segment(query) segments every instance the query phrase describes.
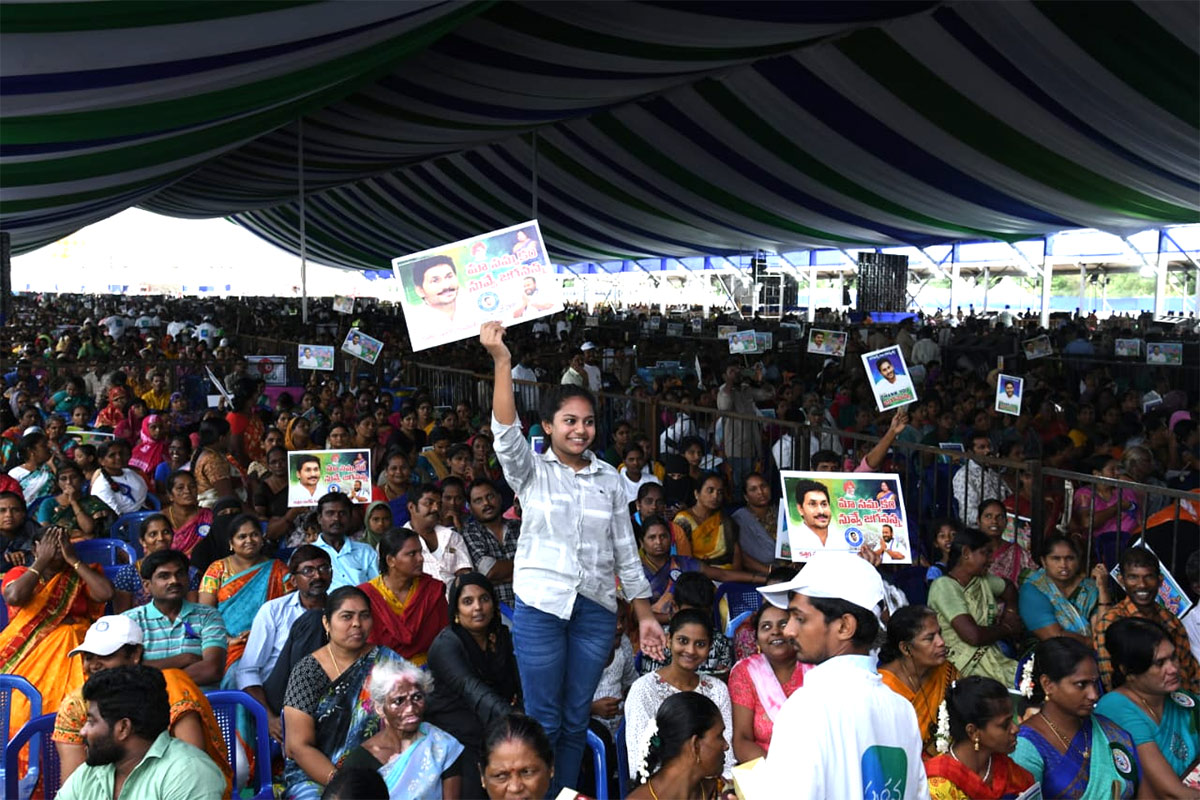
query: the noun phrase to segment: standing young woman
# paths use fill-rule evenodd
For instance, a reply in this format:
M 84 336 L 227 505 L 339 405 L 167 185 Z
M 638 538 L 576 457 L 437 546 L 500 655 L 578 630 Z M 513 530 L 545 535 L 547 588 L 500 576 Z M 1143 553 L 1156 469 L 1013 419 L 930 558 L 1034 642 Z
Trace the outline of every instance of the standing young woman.
M 592 698 L 607 660 L 616 623 L 614 574 L 618 576 L 639 620 L 641 649 L 656 658 L 663 659 L 663 633 L 649 606 L 650 589 L 642 571 L 619 473 L 589 451 L 595 437 L 595 404 L 591 392 L 562 383 L 545 393 L 541 419 L 550 448 L 536 457 L 518 425 L 511 371 L 511 358 L 500 322 L 483 324 L 480 339 L 494 361 L 493 427 L 496 451 L 508 484 L 523 498 L 523 528 L 516 555 L 513 582 L 517 599 L 513 622 L 526 711 L 543 725 L 555 750 L 554 792 L 576 781 L 584 748 Z

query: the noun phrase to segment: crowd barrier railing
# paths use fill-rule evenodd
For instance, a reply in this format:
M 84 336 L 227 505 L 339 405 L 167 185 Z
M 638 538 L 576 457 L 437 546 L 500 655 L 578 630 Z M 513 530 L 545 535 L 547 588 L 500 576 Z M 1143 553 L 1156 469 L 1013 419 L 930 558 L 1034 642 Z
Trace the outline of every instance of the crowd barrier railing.
M 1046 536 L 1060 534 L 1075 537 L 1089 565 L 1100 558 L 1102 538 L 1112 526 L 1094 511 L 1127 494 L 1135 504 L 1118 522 L 1121 544 L 1136 540 L 1147 527 L 1155 530 L 1150 544 L 1181 581 L 1186 557 L 1197 549 L 1194 515 L 1186 504 L 1200 505 L 1199 495 L 1159 486 L 1046 467 L 1040 458 L 1016 459 L 980 456 L 896 438 L 888 448 L 887 465 L 875 471 L 898 474 L 907 512 L 923 540 L 922 552 L 927 552 L 932 526 L 939 520 L 951 518 L 976 522 L 979 503 L 992 499 L 1005 500 L 1009 517 L 1023 520 L 1013 533 L 1036 556 Z M 882 437 L 827 426 L 722 412 L 717 409 L 666 402 L 656 398 L 601 392 L 598 396 L 598 444 L 606 446 L 617 423 L 623 420 L 648 436 L 655 457 L 693 431 L 712 446 L 718 426 L 740 425 L 755 462 L 773 479 L 780 470 L 806 470 L 816 450 L 834 450 L 842 454 L 847 472 L 854 469 Z M 465 401 L 477 408 L 490 408 L 492 375 L 414 362 L 407 365 L 406 380 L 441 406 Z M 517 381 L 515 389 L 523 419 L 529 422 L 541 391 L 551 384 Z

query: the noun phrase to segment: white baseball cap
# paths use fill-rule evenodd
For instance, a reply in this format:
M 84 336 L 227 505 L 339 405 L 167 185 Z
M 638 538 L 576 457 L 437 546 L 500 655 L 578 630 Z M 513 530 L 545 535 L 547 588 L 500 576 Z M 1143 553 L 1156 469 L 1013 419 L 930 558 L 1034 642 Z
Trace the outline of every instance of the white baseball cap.
M 581 345 L 580 350 L 584 352 L 589 351 L 596 348 L 595 344 L 589 341 L 590 342 L 585 342 Z
M 785 610 L 788 606 L 789 593 L 793 592 L 811 597 L 843 600 L 873 612 L 884 597 L 884 588 L 882 578 L 874 567 L 856 553 L 845 551 L 817 551 L 801 570 L 797 576 L 788 582 L 761 587 L 757 589 L 771 605 Z
M 87 653 L 100 656 L 109 656 L 126 644 L 140 645 L 144 642 L 143 632 L 139 624 L 131 618 L 121 615 L 108 615 L 100 618 L 90 626 L 82 643 L 68 654 L 70 658 L 79 653 Z

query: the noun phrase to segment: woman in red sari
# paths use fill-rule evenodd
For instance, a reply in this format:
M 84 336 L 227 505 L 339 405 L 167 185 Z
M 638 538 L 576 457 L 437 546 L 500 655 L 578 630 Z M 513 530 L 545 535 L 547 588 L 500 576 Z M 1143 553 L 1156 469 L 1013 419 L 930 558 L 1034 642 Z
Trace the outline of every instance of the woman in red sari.
M 1018 728 L 1012 717 L 1012 705 L 1007 689 L 997 681 L 980 676 L 972 676 L 952 682 L 944 704 L 945 714 L 940 712 L 937 739 L 938 755 L 925 763 L 929 784 L 931 800 L 998 800 L 1015 797 L 1035 783 L 1033 776 L 1008 757 L 1016 746 Z
M 127 386 L 111 386 L 108 395 L 108 403 L 100 411 L 95 422 L 95 428 L 114 430 L 120 423 L 125 422 L 130 401 L 130 393 Z
M 44 710 L 57 709 L 64 696 L 82 686 L 84 678 L 81 659 L 69 658 L 70 652 L 81 643 L 90 625 L 104 613 L 104 604 L 113 597 L 113 586 L 98 565 L 83 564 L 76 555 L 67 532 L 62 527 L 47 527 L 34 535 L 34 562 L 28 567 L 12 567 L 5 573 L 2 584 L 3 600 L 10 608 L 10 621 L 0 634 L 0 673 L 21 675 L 40 691 Z M 16 732 L 29 718 L 29 704 L 22 694 L 13 692 L 9 731 Z
M 425 665 L 428 650 L 435 637 L 449 623 L 445 584 L 423 573 L 423 558 L 419 535 L 407 528 L 394 528 L 383 535 L 379 545 L 380 576 L 359 586 L 369 598 L 374 624 L 368 639 L 369 643 L 384 646 L 397 652 L 418 666 Z

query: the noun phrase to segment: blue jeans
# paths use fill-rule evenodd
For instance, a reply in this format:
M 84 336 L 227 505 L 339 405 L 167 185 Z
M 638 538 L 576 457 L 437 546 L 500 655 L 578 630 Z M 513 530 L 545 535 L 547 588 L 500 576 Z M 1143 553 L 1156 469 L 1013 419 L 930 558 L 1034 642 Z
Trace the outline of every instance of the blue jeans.
M 514 647 L 523 690 L 525 711 L 544 727 L 554 751 L 554 777 L 549 796 L 554 798 L 563 788 L 576 786 L 585 747 L 592 699 L 610 654 L 615 633 L 616 615 L 595 602 L 580 596 L 576 598 L 571 619 L 565 620 L 527 605 L 517 596 L 513 623 Z

